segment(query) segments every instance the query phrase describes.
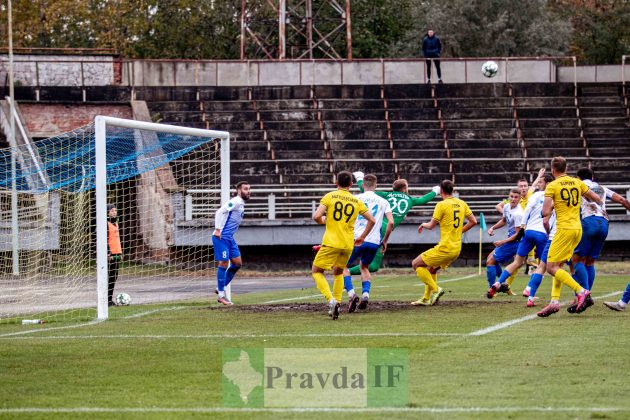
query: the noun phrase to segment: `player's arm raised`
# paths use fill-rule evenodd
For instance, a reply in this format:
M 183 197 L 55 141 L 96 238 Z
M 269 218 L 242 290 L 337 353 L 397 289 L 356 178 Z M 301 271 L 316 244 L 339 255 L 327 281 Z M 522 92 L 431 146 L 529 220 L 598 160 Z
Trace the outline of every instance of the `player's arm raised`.
M 432 191 L 420 197 L 412 197 L 412 206 L 416 206 L 423 205 L 429 202 L 435 198 L 440 192 L 440 186 L 433 186 Z
M 324 204 L 320 204 L 314 213 L 312 217 L 313 220 L 317 223 L 323 226 L 326 222 L 325 216 L 327 208 Z
M 539 182 L 542 180 L 546 171 L 545 168 L 541 168 L 538 173 L 538 174 L 537 178 L 533 181 L 529 188 L 530 193 L 531 192 L 535 192 L 533 191 L 537 190 Z
M 463 226 L 462 231 L 462 233 L 466 233 L 469 230 L 474 226 L 478 224 L 478 222 L 476 218 L 472 212 L 470 214 L 466 216 L 467 223 Z
M 357 185 L 361 193 L 365 192 L 364 191 L 363 186 L 364 173 L 361 171 L 352 172 L 354 177 L 357 181 Z
M 390 235 L 393 230 L 394 225 L 394 221 L 393 216 L 391 211 L 386 213 L 385 214 L 385 219 L 386 217 L 388 223 L 387 224 L 386 229 L 381 245 L 383 254 L 386 253 L 388 240 Z
M 366 208 L 364 212 L 360 214 L 367 220 L 367 222 L 366 226 L 361 236 L 356 239 L 355 240 L 355 246 L 360 246 L 362 245 L 364 241 L 366 236 L 370 233 L 374 226 L 376 221 L 374 217 L 372 215 L 367 208 Z

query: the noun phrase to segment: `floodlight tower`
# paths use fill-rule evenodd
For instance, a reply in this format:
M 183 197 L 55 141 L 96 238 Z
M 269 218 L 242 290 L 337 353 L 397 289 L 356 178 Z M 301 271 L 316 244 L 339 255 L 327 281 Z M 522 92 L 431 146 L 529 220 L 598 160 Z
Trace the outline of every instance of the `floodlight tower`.
M 241 41 L 240 56 L 241 60 L 260 59 L 282 60 L 287 59 L 309 59 L 324 58 L 338 60 L 345 58 L 352 59 L 351 14 L 351 0 L 290 0 L 242 0 L 241 15 Z

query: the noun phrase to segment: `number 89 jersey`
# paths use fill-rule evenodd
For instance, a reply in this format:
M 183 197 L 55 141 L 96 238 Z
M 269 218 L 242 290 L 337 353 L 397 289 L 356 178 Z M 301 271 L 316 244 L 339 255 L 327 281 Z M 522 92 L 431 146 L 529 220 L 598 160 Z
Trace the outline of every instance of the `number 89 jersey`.
M 350 193 L 349 191 L 340 189 L 327 194 L 320 200 L 320 204 L 327 208 L 326 215 L 326 230 L 322 241 L 322 245 L 340 249 L 354 249 L 354 230 L 355 222 L 359 214 L 363 214 L 368 211 L 367 206 L 361 200 Z
M 461 245 L 462 229 L 464 224 L 464 220 L 472 214 L 472 212 L 466 202 L 458 198 L 450 197 L 436 204 L 433 217 L 440 225 L 440 241 L 438 246 L 446 248 L 452 251 L 461 250 Z
M 549 197 L 553 199 L 554 209 L 556 213 L 556 225 L 558 230 L 566 229 L 569 230 L 581 230 L 580 212 L 581 204 L 581 197 L 588 192 L 589 188 L 582 180 L 565 175 L 563 175 L 547 185 L 545 192 L 545 197 Z

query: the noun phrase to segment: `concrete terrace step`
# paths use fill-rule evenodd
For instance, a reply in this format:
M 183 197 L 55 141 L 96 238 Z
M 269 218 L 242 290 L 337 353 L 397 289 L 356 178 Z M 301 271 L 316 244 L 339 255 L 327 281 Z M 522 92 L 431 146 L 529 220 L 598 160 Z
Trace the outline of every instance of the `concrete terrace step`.
M 472 120 L 483 119 L 489 119 L 512 118 L 513 114 L 513 110 L 510 108 L 503 107 L 505 108 L 446 108 L 442 109 L 442 115 L 445 120 L 474 119 Z
M 575 107 L 575 98 L 572 96 L 563 97 L 556 96 L 552 97 L 519 97 L 515 98 L 516 105 L 517 109 L 532 107 L 534 108 L 557 107 Z
M 574 157 L 586 157 L 586 150 L 582 147 L 573 148 L 567 147 L 552 147 L 554 148 L 548 147 L 543 148 L 527 147 L 527 155 L 528 159 L 538 159 L 545 158 L 550 159 L 555 156 Z
M 578 122 L 577 116 L 573 118 L 531 118 L 523 119 L 519 118 L 519 123 L 521 128 L 578 128 L 579 120 Z

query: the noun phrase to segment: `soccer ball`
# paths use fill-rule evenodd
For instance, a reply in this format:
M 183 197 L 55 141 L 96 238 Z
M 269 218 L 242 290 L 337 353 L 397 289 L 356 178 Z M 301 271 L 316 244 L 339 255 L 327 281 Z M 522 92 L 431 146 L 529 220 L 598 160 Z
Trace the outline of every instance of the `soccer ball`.
M 119 293 L 116 297 L 115 301 L 117 305 L 125 306 L 130 304 L 131 302 L 131 298 L 129 294 L 125 293 Z
M 490 78 L 495 77 L 498 72 L 498 68 L 499 70 L 497 63 L 493 61 L 488 61 L 483 64 L 481 69 L 484 76 Z

